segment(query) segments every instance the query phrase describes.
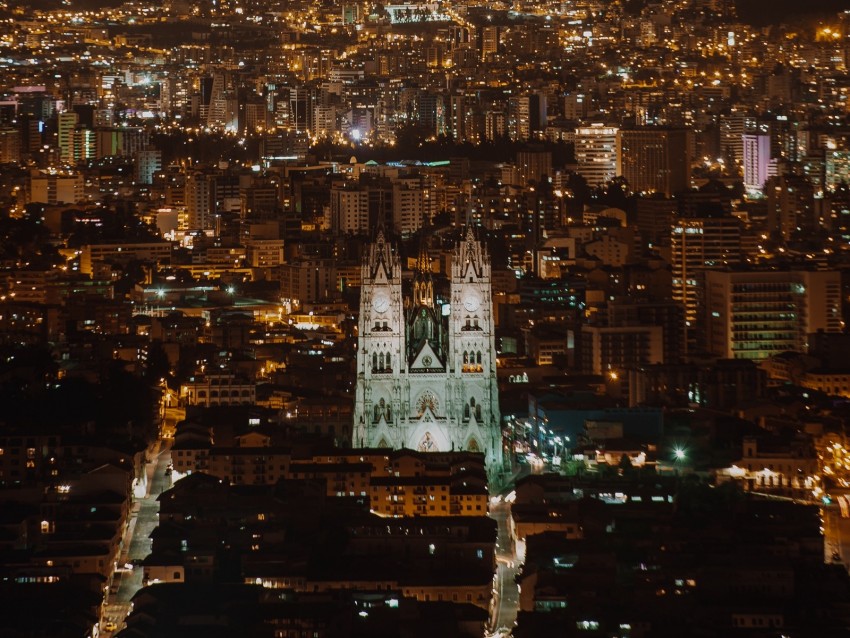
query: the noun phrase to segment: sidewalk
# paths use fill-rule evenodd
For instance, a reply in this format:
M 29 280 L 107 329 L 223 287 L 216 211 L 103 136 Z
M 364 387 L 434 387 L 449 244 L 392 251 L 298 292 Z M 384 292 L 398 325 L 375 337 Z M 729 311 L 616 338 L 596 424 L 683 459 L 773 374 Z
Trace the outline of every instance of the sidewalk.
M 162 440 L 159 439 L 149 447 L 145 457 L 150 459 L 150 462 L 146 463 L 145 467 L 146 477 L 146 491 L 145 498 L 149 498 L 151 494 L 151 488 L 152 488 L 158 465 L 159 456 L 162 452 Z
M 118 561 L 120 566 L 129 561 L 129 553 L 132 540 L 141 505 L 138 500 L 134 500 L 129 515 L 129 521 L 122 542 L 122 550 Z

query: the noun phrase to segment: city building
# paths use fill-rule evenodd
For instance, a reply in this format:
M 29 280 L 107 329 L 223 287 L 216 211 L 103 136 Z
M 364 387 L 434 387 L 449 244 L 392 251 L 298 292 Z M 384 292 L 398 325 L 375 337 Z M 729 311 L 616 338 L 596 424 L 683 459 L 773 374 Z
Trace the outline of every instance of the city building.
M 366 188 L 359 187 L 347 182 L 335 184 L 331 187 L 330 211 L 330 220 L 329 227 L 334 232 L 342 234 L 364 234 L 368 232 L 369 226 L 369 194 Z
M 713 270 L 705 272 L 705 326 L 707 348 L 715 355 L 728 358 L 762 360 L 784 351 L 806 352 L 808 348 L 808 334 L 820 332 L 840 332 L 843 327 L 841 311 L 841 275 L 834 271 L 775 271 Z
M 580 339 L 581 349 L 581 370 L 588 374 L 608 374 L 619 375 L 619 371 L 632 367 L 650 364 L 664 363 L 664 328 L 660 326 L 612 326 L 608 327 L 584 325 L 581 329 Z
M 768 206 L 768 226 L 772 233 L 782 240 L 786 241 L 796 234 L 802 232 L 812 232 L 818 227 L 815 219 L 814 198 L 815 189 L 810 179 L 803 175 L 780 175 L 769 178 L 764 188 Z
M 188 227 L 189 231 L 213 229 L 214 225 L 215 200 L 214 195 L 215 186 L 212 177 L 206 173 L 199 171 L 193 171 L 186 176 L 185 203 L 187 213 Z
M 690 188 L 690 159 L 688 151 L 688 131 L 684 129 L 674 129 L 658 127 L 645 127 L 634 129 L 622 129 L 618 133 L 620 164 L 620 173 L 633 191 L 643 193 L 660 193 L 667 197 Z
M 249 380 L 238 376 L 232 373 L 215 373 L 211 372 L 197 377 L 193 377 L 181 387 L 180 398 L 186 405 L 195 406 L 253 405 L 256 401 L 256 384 Z
M 33 203 L 56 204 L 73 204 L 84 200 L 84 182 L 82 174 L 71 171 L 57 171 L 53 170 L 43 171 L 34 170 L 31 174 L 29 182 L 30 186 L 29 202 Z
M 708 217 L 682 217 L 674 221 L 671 231 L 672 296 L 675 301 L 683 305 L 685 309 L 685 324 L 689 342 L 695 341 L 695 332 L 698 328 L 701 319 L 700 310 L 702 306 L 703 288 L 702 277 L 706 269 L 722 267 L 739 263 L 741 259 L 741 223 L 738 218 L 721 214 Z
M 354 418 L 354 446 L 406 448 L 423 451 L 467 450 L 484 453 L 491 478 L 501 473 L 502 445 L 498 396 L 489 255 L 470 227 L 452 254 L 450 299 L 436 298 L 427 251 L 421 250 L 414 276 L 412 294 L 402 292 L 402 272 L 398 254 L 380 230 L 363 261 L 357 358 L 357 382 Z
M 171 242 L 147 242 L 143 243 L 116 243 L 88 244 L 83 246 L 80 253 L 80 273 L 91 275 L 98 264 L 109 263 L 116 263 L 125 264 L 135 260 L 153 263 L 160 263 L 165 264 L 170 263 L 173 248 Z
M 545 151 L 541 149 L 528 148 L 517 153 L 516 162 L 519 184 L 524 186 L 530 182 L 540 183 L 543 179 L 552 177 L 552 155 L 550 151 Z
M 140 150 L 135 154 L 136 164 L 136 172 L 135 178 L 138 184 L 152 184 L 155 174 L 162 170 L 162 153 L 158 150 Z
M 393 228 L 405 238 L 429 223 L 435 212 L 434 201 L 432 195 L 432 189 L 425 176 L 414 175 L 407 177 L 400 177 L 394 180 L 392 186 Z
M 769 171 L 771 155 L 771 135 L 755 133 L 746 133 L 743 137 L 743 185 L 748 191 L 761 193 L 764 186 L 769 176 Z
M 610 181 L 615 177 L 621 174 L 621 162 L 619 154 L 618 135 L 619 128 L 615 126 L 608 126 L 603 123 L 594 123 L 589 126 L 578 127 L 575 131 L 575 154 L 577 165 L 576 171 L 585 179 L 589 187 L 598 187 Z

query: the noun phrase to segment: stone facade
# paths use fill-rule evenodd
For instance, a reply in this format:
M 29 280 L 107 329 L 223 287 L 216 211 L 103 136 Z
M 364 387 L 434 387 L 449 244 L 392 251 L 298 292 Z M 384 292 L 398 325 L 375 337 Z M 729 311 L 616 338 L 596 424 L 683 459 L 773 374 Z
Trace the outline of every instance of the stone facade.
M 471 451 L 484 453 L 490 477 L 494 478 L 502 469 L 502 449 L 491 292 L 491 268 L 488 252 L 470 229 L 452 253 L 450 300 L 436 299 L 426 250 L 420 252 L 410 297 L 403 294 L 401 265 L 397 253 L 380 231 L 367 251 L 363 262 L 357 361 L 357 386 L 354 415 L 354 446 L 406 448 L 422 451 Z

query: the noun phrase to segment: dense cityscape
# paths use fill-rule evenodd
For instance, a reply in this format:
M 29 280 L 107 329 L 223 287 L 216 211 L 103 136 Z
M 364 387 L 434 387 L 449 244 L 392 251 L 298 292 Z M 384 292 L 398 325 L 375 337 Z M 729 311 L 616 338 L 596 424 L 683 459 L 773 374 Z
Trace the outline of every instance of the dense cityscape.
M 850 9 L 840 0 L 809 3 L 757 0 L 401 0 L 397 3 L 210 0 L 0 2 L 0 581 L 2 637 L 120 638 L 510 638 L 829 638 L 850 635 Z

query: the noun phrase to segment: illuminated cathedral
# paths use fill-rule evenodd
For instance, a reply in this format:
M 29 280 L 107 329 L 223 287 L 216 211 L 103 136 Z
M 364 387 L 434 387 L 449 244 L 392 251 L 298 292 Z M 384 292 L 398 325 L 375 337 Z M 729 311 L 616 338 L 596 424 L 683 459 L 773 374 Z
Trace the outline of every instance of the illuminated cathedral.
M 470 227 L 451 255 L 450 299 L 441 301 L 435 297 L 429 258 L 425 248 L 419 252 L 410 295 L 403 294 L 400 258 L 381 230 L 369 246 L 363 259 L 357 359 L 357 383 L 354 413 L 354 446 L 404 448 L 422 451 L 472 451 L 484 453 L 491 478 L 502 469 L 502 447 L 491 290 L 491 269 L 488 251 Z

